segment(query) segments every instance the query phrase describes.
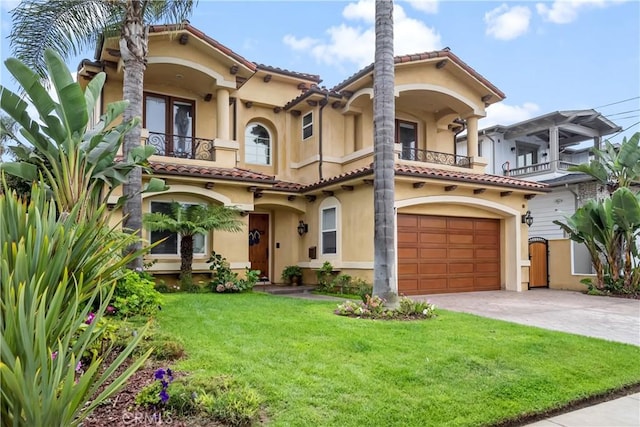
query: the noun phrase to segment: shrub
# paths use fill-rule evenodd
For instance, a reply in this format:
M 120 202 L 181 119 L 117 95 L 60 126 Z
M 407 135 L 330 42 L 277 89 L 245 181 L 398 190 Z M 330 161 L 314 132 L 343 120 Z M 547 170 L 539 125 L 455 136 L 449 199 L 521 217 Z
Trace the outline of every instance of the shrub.
M 150 316 L 156 313 L 158 307 L 161 303 L 161 294 L 155 290 L 154 282 L 145 276 L 144 273 L 139 273 L 127 270 L 121 279 L 117 281 L 112 305 L 115 309 L 115 314 L 121 317 L 140 316 Z
M 346 301 L 338 305 L 334 312 L 335 314 L 344 316 L 377 319 L 425 319 L 435 317 L 435 306 L 427 302 L 419 301 L 415 301 L 403 296 L 397 309 L 390 309 L 385 306 L 385 300 L 377 296 L 371 296 L 367 295 L 365 302 Z
M 302 272 L 301 266 L 293 265 L 289 265 L 291 266 L 286 266 L 283 270 L 281 274 L 281 279 L 286 283 L 294 283 L 294 277 L 297 277 L 298 284 L 301 284 Z
M 229 425 L 234 426 L 244 426 L 251 425 L 258 417 L 260 406 L 260 401 L 257 394 L 252 390 L 243 386 L 242 388 L 233 389 L 219 394 L 215 397 L 202 399 L 208 395 L 200 396 L 200 403 L 205 411 L 216 419 Z
M 333 270 L 333 266 L 329 261 L 325 261 L 320 269 L 316 270 L 316 276 L 318 281 L 319 287 L 320 292 L 330 292 L 333 286 L 333 277 L 334 279 Z
M 252 270 L 248 268 L 245 269 L 245 279 L 240 279 L 237 274 L 231 270 L 228 261 L 222 255 L 212 252 L 211 256 L 207 262 L 211 264 L 209 268 L 213 271 L 213 277 L 209 284 L 210 291 L 221 293 L 232 293 L 252 290 L 259 279 L 260 274 L 260 270 Z

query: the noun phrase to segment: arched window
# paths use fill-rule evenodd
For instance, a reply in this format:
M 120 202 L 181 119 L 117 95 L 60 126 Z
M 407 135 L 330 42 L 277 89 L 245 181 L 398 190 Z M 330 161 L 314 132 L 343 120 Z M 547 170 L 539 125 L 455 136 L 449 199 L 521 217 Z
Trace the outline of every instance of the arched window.
M 271 165 L 271 146 L 272 140 L 271 135 L 267 128 L 261 124 L 253 122 L 247 125 L 245 132 L 245 163 L 264 165 Z

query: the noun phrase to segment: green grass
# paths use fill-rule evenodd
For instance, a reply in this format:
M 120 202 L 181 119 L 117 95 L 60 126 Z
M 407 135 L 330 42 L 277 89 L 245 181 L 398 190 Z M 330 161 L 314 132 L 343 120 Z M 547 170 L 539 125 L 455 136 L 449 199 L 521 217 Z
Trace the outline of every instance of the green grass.
M 239 381 L 255 389 L 262 396 L 271 426 L 475 426 L 495 423 L 525 414 L 549 410 L 574 400 L 622 386 L 640 382 L 640 347 L 533 328 L 459 313 L 436 310 L 439 316 L 433 320 L 412 322 L 363 320 L 336 316 L 332 312 L 336 302 L 313 301 L 259 294 L 176 294 L 165 296 L 165 304 L 158 317 L 159 328 L 164 332 L 181 336 L 188 356 L 174 367 L 198 376 L 231 374 Z

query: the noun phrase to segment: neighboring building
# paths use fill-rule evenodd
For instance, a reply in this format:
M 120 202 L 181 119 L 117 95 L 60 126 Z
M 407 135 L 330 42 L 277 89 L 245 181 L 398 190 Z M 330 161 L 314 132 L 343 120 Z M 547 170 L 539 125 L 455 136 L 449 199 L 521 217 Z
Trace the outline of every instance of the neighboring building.
M 529 202 L 529 209 L 534 220 L 528 234 L 532 240 L 546 240 L 559 247 L 553 258 L 562 260 L 557 267 L 567 268 L 566 273 L 557 271 L 554 278 L 553 269 L 546 275 L 545 285 L 585 289 L 578 281 L 593 274 L 590 256 L 583 245 L 572 242 L 557 242 L 566 239 L 562 229 L 552 222 L 572 215 L 586 200 L 606 197 L 606 190 L 588 175 L 567 171 L 570 166 L 587 163 L 593 158 L 591 149 L 602 145 L 603 138 L 620 131 L 620 127 L 595 110 L 558 111 L 507 126 L 493 126 L 479 131 L 478 151 L 488 160 L 487 171 L 547 184 L 552 192 L 538 196 Z M 457 153 L 466 153 L 467 137 L 458 138 Z
M 226 257 L 237 271 L 249 266 L 273 281 L 278 281 L 283 267 L 294 264 L 304 267 L 307 281 L 315 277 L 313 270 L 328 261 L 341 272 L 371 280 L 373 271 L 373 91 L 372 66 L 366 67 L 330 90 L 320 86 L 320 77 L 250 62 L 191 26 L 175 31 L 165 25 L 150 28 L 148 62 L 144 82 L 144 143 L 155 146 L 158 154 L 151 158 L 151 169 L 171 186 L 168 192 L 143 196 L 144 211 L 161 211 L 169 201 L 234 205 L 245 211 L 245 233 L 212 233 L 199 240 L 194 261 L 194 272 L 207 272 L 206 258 L 212 249 Z M 410 294 L 502 289 L 525 290 L 528 284 L 527 227 L 521 220 L 530 199 L 547 191 L 546 185 L 511 177 L 485 174 L 486 160 L 478 156 L 477 124 L 488 106 L 505 98 L 503 93 L 447 49 L 439 51 L 395 57 L 396 124 L 395 205 L 397 212 L 398 293 Z M 78 75 L 86 80 L 102 70 L 108 74 L 102 98 L 102 105 L 122 98 L 122 75 L 117 40 L 109 39 L 99 46 L 96 62 L 84 60 Z M 147 256 L 156 274 L 178 272 L 178 236 L 171 236 Z M 467 155 L 456 153 L 455 136 L 465 127 L 470 131 Z M 166 236 L 161 233 L 146 233 L 151 242 Z

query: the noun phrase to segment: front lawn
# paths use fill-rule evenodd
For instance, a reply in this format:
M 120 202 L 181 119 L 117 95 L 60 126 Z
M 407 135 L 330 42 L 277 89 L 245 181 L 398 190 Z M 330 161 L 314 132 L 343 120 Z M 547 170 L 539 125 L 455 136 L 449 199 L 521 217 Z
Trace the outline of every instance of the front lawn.
M 168 294 L 157 320 L 162 331 L 180 336 L 185 344 L 187 357 L 173 367 L 196 376 L 231 374 L 238 380 L 256 390 L 263 400 L 270 426 L 422 426 L 429 425 L 474 426 L 492 424 L 524 414 L 549 410 L 574 400 L 626 385 L 640 383 L 640 347 L 522 326 L 465 314 L 436 310 L 438 317 L 431 320 L 409 322 L 364 320 L 333 315 L 336 302 L 314 301 L 260 294 Z

